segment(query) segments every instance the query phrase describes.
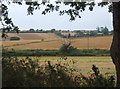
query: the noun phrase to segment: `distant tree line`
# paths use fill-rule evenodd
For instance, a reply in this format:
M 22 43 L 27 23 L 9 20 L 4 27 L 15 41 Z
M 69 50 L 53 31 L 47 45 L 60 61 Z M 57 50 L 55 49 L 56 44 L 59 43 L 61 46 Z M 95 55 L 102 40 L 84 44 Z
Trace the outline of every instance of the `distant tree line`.
M 63 38 L 69 38 L 82 37 L 89 37 L 102 36 L 108 36 L 113 34 L 113 31 L 109 31 L 109 30 L 106 26 L 104 27 L 99 27 L 95 28 L 98 30 L 75 30 L 70 32 L 75 33 L 77 33 L 75 35 L 71 35 L 69 30 L 69 32 L 65 32 L 69 34 L 67 35 L 62 34 L 62 32 L 55 32 L 55 34 Z
M 55 33 L 56 35 L 61 37 L 62 38 L 68 38 L 83 37 L 98 36 L 106 36 L 114 34 L 113 33 L 113 31 L 109 31 L 109 30 L 106 26 L 104 27 L 98 27 L 94 30 L 72 30 L 74 31 L 66 30 L 58 30 L 54 29 L 54 28 L 50 30 L 38 29 L 34 30 L 36 29 L 31 28 L 28 30 L 19 31 L 19 33 Z M 11 31 L 8 33 L 15 33 L 15 31 Z M 68 35 L 65 35 L 61 33 L 68 33 Z M 73 35 L 72 35 L 69 33 L 77 33 Z
M 57 30 L 53 29 L 49 30 L 40 29 L 36 29 L 36 30 L 32 28 L 28 29 L 30 30 L 23 30 L 21 31 L 20 29 L 19 33 L 53 33 Z M 13 30 L 9 32 L 7 33 L 17 33 Z

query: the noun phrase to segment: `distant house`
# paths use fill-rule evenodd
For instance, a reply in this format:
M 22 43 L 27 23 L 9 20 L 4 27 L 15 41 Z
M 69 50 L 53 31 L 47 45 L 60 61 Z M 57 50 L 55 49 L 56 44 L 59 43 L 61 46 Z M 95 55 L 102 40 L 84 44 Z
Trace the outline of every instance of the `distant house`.
M 103 35 L 103 33 L 102 33 L 98 33 L 96 34 Z

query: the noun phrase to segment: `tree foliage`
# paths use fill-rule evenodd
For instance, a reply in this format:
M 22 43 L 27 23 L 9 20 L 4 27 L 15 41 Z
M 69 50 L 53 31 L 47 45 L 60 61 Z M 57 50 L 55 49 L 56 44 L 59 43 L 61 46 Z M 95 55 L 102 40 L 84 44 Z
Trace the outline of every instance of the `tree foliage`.
M 5 4 L 1 4 L 0 6 L 1 10 L 1 14 L 2 14 L 0 18 L 0 21 L 3 27 L 2 29 L 1 27 L 2 33 L 2 37 L 6 37 L 8 36 L 4 33 L 11 31 L 12 30 L 15 30 L 18 34 L 18 26 L 15 26 L 12 21 L 12 19 L 8 17 L 8 9 L 6 5 Z
M 12 41 L 16 40 L 20 40 L 20 37 L 10 37 L 11 42 Z

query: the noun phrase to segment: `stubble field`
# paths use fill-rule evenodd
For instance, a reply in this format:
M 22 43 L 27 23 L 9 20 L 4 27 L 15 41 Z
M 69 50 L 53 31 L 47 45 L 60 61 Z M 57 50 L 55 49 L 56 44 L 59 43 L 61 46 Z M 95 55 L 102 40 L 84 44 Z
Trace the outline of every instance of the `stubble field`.
M 2 42 L 3 47 L 7 48 L 20 49 L 59 49 L 61 46 L 67 39 L 64 39 L 57 36 L 53 33 L 22 33 L 18 34 L 12 33 L 7 34 L 10 36 L 8 37 L 17 36 L 18 36 L 22 39 L 19 41 L 10 41 L 9 38 L 5 39 L 3 39 L 3 44 Z M 73 38 L 69 40 L 72 42 L 72 46 L 76 47 L 74 48 L 83 49 L 109 49 L 112 41 L 112 36 L 105 36 L 101 37 L 93 37 L 77 38 Z

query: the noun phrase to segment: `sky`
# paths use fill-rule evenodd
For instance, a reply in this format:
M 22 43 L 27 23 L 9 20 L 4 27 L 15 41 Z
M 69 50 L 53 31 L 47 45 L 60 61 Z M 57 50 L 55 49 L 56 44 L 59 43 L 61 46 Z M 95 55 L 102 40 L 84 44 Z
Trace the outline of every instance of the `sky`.
M 13 22 L 14 22 L 14 24 L 18 26 L 20 30 L 27 30 L 31 28 L 36 29 L 34 30 L 39 29 L 53 29 L 53 28 L 57 30 L 94 30 L 98 27 L 106 27 L 104 26 L 108 27 L 109 30 L 113 30 L 112 21 L 112 13 L 110 13 L 108 12 L 108 8 L 107 6 L 103 7 L 101 7 L 95 6 L 94 10 L 93 11 L 89 11 L 88 9 L 85 11 L 81 13 L 81 17 L 83 18 L 78 18 L 74 21 L 70 21 L 69 18 L 69 16 L 67 15 L 60 16 L 58 12 L 54 12 L 46 14 L 47 15 L 42 15 L 40 11 L 41 10 L 34 11 L 34 15 L 27 15 L 27 7 L 29 6 L 24 5 L 10 4 L 9 6 L 8 4 L 9 15 L 10 19 L 11 17 Z M 62 6 L 62 8 L 64 8 L 63 9 L 68 7 Z

